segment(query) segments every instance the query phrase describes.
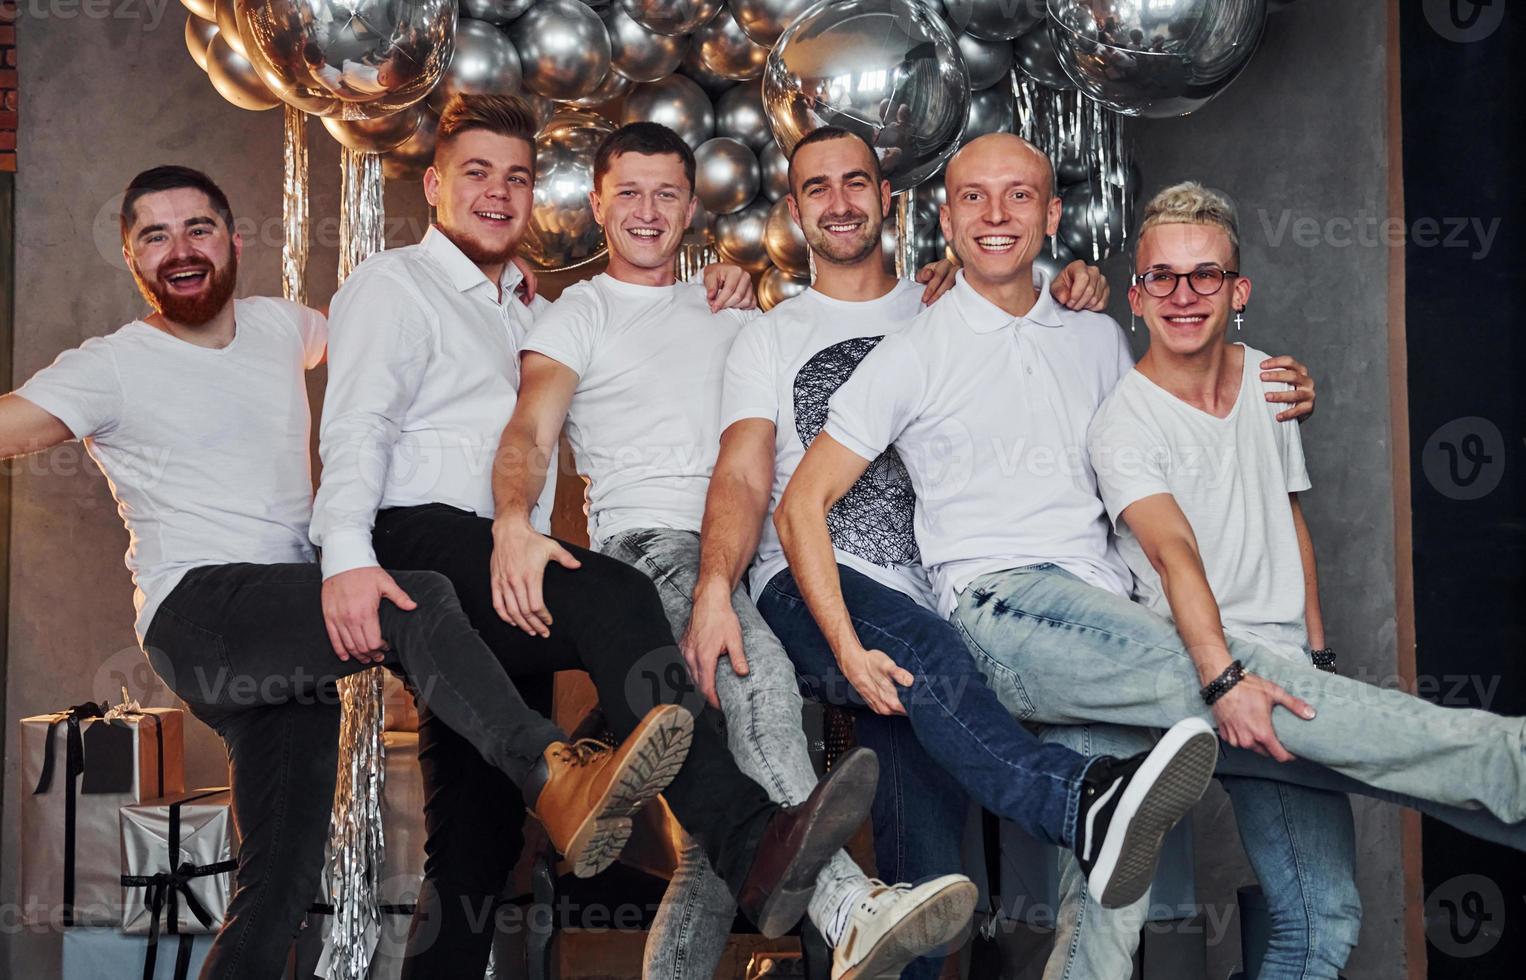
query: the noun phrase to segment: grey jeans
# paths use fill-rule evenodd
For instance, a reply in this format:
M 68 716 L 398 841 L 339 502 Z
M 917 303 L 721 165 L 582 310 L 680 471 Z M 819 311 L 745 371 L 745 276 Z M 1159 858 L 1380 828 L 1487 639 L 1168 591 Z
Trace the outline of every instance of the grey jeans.
M 763 787 L 774 801 L 786 805 L 802 803 L 817 783 L 802 722 L 802 701 L 793 663 L 740 586 L 731 599 L 740 623 L 748 673 L 738 676 L 724 657 L 717 666 L 716 688 L 726 723 L 728 745 L 741 771 Z M 734 898 L 710 867 L 700 846 L 686 838 L 681 849 L 680 862 L 649 933 L 643 976 L 646 980 L 708 980 L 715 975 L 736 914 Z M 666 529 L 639 529 L 625 532 L 604 543 L 600 552 L 638 568 L 654 581 L 675 637 L 682 638 L 689 622 L 700 559 L 700 538 L 695 532 Z M 851 888 L 868 883 L 865 875 L 845 852 L 838 852 L 821 873 L 807 913 L 824 935 L 833 912 Z

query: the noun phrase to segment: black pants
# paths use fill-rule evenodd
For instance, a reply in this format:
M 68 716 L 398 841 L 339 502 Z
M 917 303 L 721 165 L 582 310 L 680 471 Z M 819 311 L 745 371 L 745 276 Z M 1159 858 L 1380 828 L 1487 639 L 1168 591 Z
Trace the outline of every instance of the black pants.
M 522 689 L 557 670 L 582 669 L 591 674 L 608 726 L 622 739 L 658 703 L 682 703 L 696 713 L 695 737 L 686 762 L 663 796 L 679 822 L 704 848 L 715 871 L 736 892 L 750 869 L 758 838 L 777 808 L 758 785 L 742 774 L 729 753 L 719 715 L 695 693 L 654 586 L 643 573 L 616 560 L 564 543 L 582 565 L 573 571 L 551 562 L 544 573 L 543 597 L 554 621 L 548 638 L 534 637 L 501 620 L 492 606 L 489 572 L 492 549 L 491 521 L 455 507 L 435 504 L 382 511 L 377 518 L 373 543 L 383 566 L 440 572 L 452 581 L 465 612 L 511 677 Z M 474 980 L 484 972 L 494 924 L 492 912 L 524 843 L 516 823 L 525 810 L 517 786 L 482 761 L 443 718 L 421 705 L 420 759 L 425 789 L 426 841 L 425 880 L 403 968 L 404 980 Z
M 145 649 L 155 670 L 198 717 L 222 737 L 230 760 L 233 814 L 241 839 L 234 891 L 224 927 L 216 937 L 201 978 L 271 980 L 282 975 L 292 938 L 318 892 L 336 776 L 340 708 L 335 681 L 369 665 L 337 659 L 329 642 L 321 610 L 321 572 L 316 564 L 229 564 L 193 568 L 161 604 L 145 637 Z M 433 711 L 456 726 L 477 761 L 505 782 L 521 781 L 549 743 L 565 737 L 548 719 L 530 710 L 464 615 L 447 578 L 426 571 L 396 574 L 396 581 L 418 605 L 408 613 L 385 601 L 379 610 L 381 633 L 391 648 L 385 664 L 403 673 Z

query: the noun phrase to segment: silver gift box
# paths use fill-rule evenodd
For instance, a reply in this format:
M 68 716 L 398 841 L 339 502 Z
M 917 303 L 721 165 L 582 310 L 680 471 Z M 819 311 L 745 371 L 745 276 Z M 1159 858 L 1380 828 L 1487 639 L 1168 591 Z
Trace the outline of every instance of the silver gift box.
M 186 868 L 203 869 L 232 861 L 236 850 L 228 789 L 218 787 L 120 808 L 121 875 L 146 878 Z M 184 878 L 183 885 L 209 915 L 210 923 L 202 924 L 178 887 L 160 916 L 159 932 L 189 934 L 215 932 L 224 921 L 231 893 L 232 873 L 226 870 L 211 874 L 198 874 Z M 118 879 L 122 905 L 121 930 L 128 935 L 148 935 L 152 926 L 151 887 L 122 885 Z M 171 809 L 179 803 L 179 847 L 171 854 Z
M 141 980 L 148 941 L 146 937 L 124 935 L 114 927 L 86 927 L 63 931 L 60 974 L 62 980 L 104 980 L 108 978 L 126 978 Z M 179 939 L 160 937 L 152 980 L 174 980 Z M 192 943 L 187 977 L 198 977 L 214 940 L 209 936 L 196 936 L 187 941 Z
M 117 723 L 130 727 L 134 741 L 132 782 L 128 792 L 82 793 L 83 778 L 76 777 L 74 925 L 117 925 L 121 920 L 121 866 L 119 810 L 122 806 L 184 792 L 183 750 L 183 713 L 179 709 L 151 708 L 123 716 Z M 21 839 L 20 898 L 24 924 L 63 926 L 68 767 L 68 724 L 52 724 L 62 716 L 51 714 L 23 718 L 20 722 L 20 803 Z M 50 729 L 54 756 L 53 776 L 47 792 L 35 793 L 43 768 Z M 80 726 L 83 735 L 93 725 L 109 724 L 101 719 L 85 719 Z M 148 716 L 156 717 L 162 737 L 163 755 L 159 750 L 160 741 Z M 162 760 L 163 786 L 158 783 Z M 88 777 L 89 752 L 85 759 Z

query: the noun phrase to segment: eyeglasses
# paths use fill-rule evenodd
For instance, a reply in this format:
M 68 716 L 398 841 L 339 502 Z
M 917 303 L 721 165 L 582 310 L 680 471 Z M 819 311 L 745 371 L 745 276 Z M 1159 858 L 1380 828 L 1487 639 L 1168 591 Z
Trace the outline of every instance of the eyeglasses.
M 1238 272 L 1225 270 L 1214 267 L 1205 267 L 1182 274 L 1166 270 L 1152 270 L 1142 275 L 1136 275 L 1135 280 L 1149 295 L 1159 298 L 1169 297 L 1176 291 L 1179 279 L 1185 278 L 1193 292 L 1200 296 L 1212 296 L 1219 292 L 1227 279 L 1239 276 Z

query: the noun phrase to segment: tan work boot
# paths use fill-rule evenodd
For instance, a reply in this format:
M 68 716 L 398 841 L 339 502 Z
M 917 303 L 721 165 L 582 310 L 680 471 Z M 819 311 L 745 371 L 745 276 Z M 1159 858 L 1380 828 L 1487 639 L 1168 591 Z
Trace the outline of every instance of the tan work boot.
M 617 750 L 591 738 L 550 744 L 522 787 L 527 805 L 544 826 L 552 843 L 572 863 L 575 876 L 589 877 L 605 870 L 619 855 L 632 833 L 632 815 L 645 803 L 662 792 L 679 772 L 692 741 L 693 716 L 680 705 L 662 705 L 650 710 Z

